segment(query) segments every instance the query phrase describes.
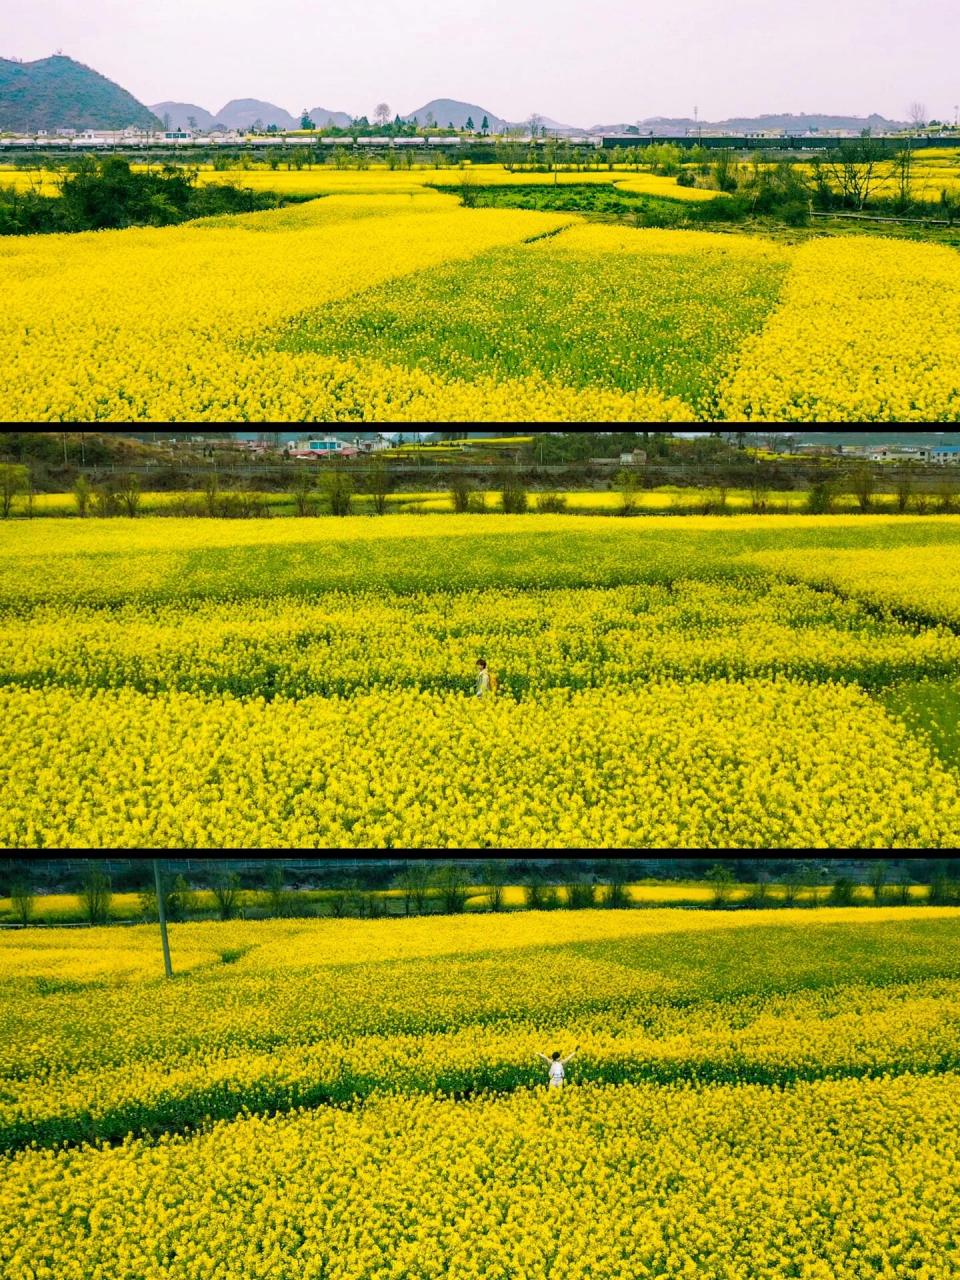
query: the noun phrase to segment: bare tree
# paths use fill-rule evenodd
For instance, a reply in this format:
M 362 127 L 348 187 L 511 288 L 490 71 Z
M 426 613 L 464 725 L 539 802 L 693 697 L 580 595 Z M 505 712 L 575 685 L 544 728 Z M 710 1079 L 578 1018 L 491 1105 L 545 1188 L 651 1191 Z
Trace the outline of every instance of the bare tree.
M 926 104 L 914 100 L 910 105 L 908 109 L 908 113 L 909 119 L 915 130 L 917 131 L 925 127 L 927 119 L 927 111 Z
M 537 113 L 532 113 L 528 120 L 528 126 L 532 138 L 539 137 L 543 129 L 543 117 Z
M 870 510 L 872 503 L 872 498 L 876 484 L 876 477 L 873 465 L 869 461 L 865 461 L 853 469 L 850 475 L 853 492 L 857 499 L 862 513 Z
M 394 882 L 394 887 L 400 889 L 404 899 L 405 914 L 410 915 L 413 906 L 418 914 L 424 914 L 430 885 L 431 871 L 429 862 L 413 860 L 407 862 Z
M 896 470 L 895 480 L 898 512 L 902 515 L 906 513 L 915 488 L 913 471 L 909 463 Z
M 839 188 L 845 203 L 852 204 L 861 211 L 880 178 L 879 168 L 883 153 L 879 145 L 868 138 L 863 138 L 853 143 L 841 143 L 826 161 L 825 167 Z
M 898 188 L 897 200 L 900 206 L 905 208 L 909 204 L 911 189 L 912 153 L 908 139 L 904 147 L 897 151 L 893 158 L 893 173 L 897 180 Z
M 389 123 L 391 116 L 389 105 L 385 102 L 379 102 L 376 107 L 374 114 L 376 123 L 381 126 L 385 126 Z

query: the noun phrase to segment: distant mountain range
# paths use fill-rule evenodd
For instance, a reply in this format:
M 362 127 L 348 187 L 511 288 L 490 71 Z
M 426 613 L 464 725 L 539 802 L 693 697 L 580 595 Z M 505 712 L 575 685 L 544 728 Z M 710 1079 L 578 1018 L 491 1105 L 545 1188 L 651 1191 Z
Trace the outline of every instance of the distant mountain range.
M 157 129 L 161 123 L 150 110 L 118 85 L 88 67 L 61 54 L 31 62 L 0 59 L 0 131 L 19 132 L 53 131 L 59 128 L 85 129 L 90 128 L 119 129 L 132 126 L 148 129 Z
M 249 129 L 259 122 L 264 127 L 275 125 L 278 129 L 291 130 L 299 128 L 300 116 L 295 117 L 276 104 L 254 99 L 233 99 L 214 114 L 194 104 L 169 101 L 153 104 L 150 109 L 162 120 L 168 120 L 171 128 L 195 128 L 205 132 L 219 124 L 229 129 Z M 315 106 L 307 113 L 317 127 L 326 127 L 330 122 L 340 127 L 348 127 L 353 119 L 346 113 Z M 196 124 L 189 124 L 192 118 Z
M 875 132 L 907 128 L 906 122 L 892 121 L 874 113 L 866 117 L 802 113 L 797 115 L 786 113 L 762 115 L 755 117 L 737 117 L 715 122 L 696 120 L 688 117 L 678 118 L 652 117 L 632 124 L 594 125 L 588 132 L 618 133 L 638 131 L 642 134 L 648 132 L 656 134 L 684 134 L 699 128 L 706 132 L 717 130 L 728 132 L 755 132 L 780 129 L 802 131 L 852 130 L 859 131 L 868 128 Z
M 467 128 L 467 119 L 472 120 L 474 128 L 479 130 L 486 116 L 491 133 L 500 132 L 509 125 L 506 121 L 492 112 L 478 105 L 451 99 L 442 98 L 432 100 L 401 118 L 408 123 L 417 120 L 420 126 L 434 124 L 441 128 L 450 125 L 457 129 Z
M 205 131 L 219 124 L 229 129 L 249 129 L 257 125 L 287 130 L 299 128 L 300 118 L 273 103 L 250 98 L 233 99 L 215 113 L 194 103 L 163 101 L 146 107 L 124 89 L 88 67 L 60 54 L 29 63 L 0 59 L 0 131 L 31 132 L 61 128 L 159 128 L 162 124 Z M 717 122 L 699 121 L 699 127 L 706 131 L 753 132 L 777 129 L 802 131 L 839 129 L 857 131 L 868 128 L 875 132 L 906 128 L 906 124 L 874 114 L 864 117 L 817 114 L 771 114 L 754 117 L 737 117 Z M 524 127 L 527 122 L 512 123 L 481 105 L 448 98 L 433 99 L 401 118 L 406 122 L 466 129 L 469 120 L 478 131 L 486 117 L 491 134 Z M 685 133 L 698 127 L 694 119 L 657 117 L 630 124 L 596 125 L 587 131 L 540 115 L 542 127 L 560 133 L 593 132 Z M 313 106 L 308 113 L 315 125 L 347 127 L 354 121 L 350 113 Z

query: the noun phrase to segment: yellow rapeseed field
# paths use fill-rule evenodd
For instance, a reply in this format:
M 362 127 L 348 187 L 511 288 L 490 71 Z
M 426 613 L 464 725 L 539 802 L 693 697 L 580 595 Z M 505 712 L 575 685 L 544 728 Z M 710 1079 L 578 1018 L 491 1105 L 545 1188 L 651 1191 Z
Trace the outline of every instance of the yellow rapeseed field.
M 606 847 L 949 847 L 960 835 L 960 789 L 949 758 L 883 701 L 893 685 L 955 680 L 958 659 L 956 583 L 949 567 L 960 529 L 957 517 L 696 517 L 617 522 L 594 516 L 396 516 L 227 522 L 171 518 L 10 522 L 0 529 L 0 762 L 6 782 L 0 842 L 19 847 Z M 484 656 L 499 675 L 500 697 L 487 703 L 471 697 L 476 659 Z
M 290 1274 L 346 1280 L 549 1277 L 562 1270 L 583 1280 L 711 1274 L 743 1280 L 904 1280 L 957 1275 L 958 962 L 956 908 L 745 911 L 588 911 L 376 921 L 267 921 L 171 925 L 176 982 L 163 982 L 155 926 L 0 935 L 0 1247 L 9 1280 L 265 1280 Z M 565 1091 L 547 1092 L 537 1052 L 577 1047 Z
M 950 248 L 873 238 L 813 240 L 797 247 L 748 236 L 585 225 L 579 215 L 461 207 L 454 189 L 468 171 L 338 170 L 204 171 L 203 181 L 232 181 L 323 197 L 294 208 L 200 220 L 180 227 L 73 234 L 66 256 L 59 236 L 8 237 L 0 248 L 5 303 L 0 332 L 6 354 L 0 413 L 10 421 L 457 421 L 956 420 L 960 412 L 956 375 L 960 272 Z M 561 175 L 688 199 L 709 199 L 716 193 L 675 186 L 672 179 L 613 171 Z M 503 172 L 492 176 L 505 184 L 553 176 Z
M 7 762 L 6 807 L 0 819 L 0 843 L 16 847 L 501 847 L 768 847 L 952 847 L 960 838 L 960 792 L 956 779 L 875 704 L 851 687 L 761 680 L 664 683 L 631 692 L 551 690 L 520 704 L 506 698 L 486 707 L 456 694 L 384 689 L 341 700 L 325 697 L 240 701 L 231 695 L 58 689 L 0 691 L 0 757 Z
M 773 422 L 810 421 L 891 421 L 946 422 L 960 420 L 960 256 L 951 248 L 873 238 L 817 239 L 798 247 L 778 305 L 760 333 L 745 340 L 734 369 L 720 395 L 721 413 L 730 419 Z

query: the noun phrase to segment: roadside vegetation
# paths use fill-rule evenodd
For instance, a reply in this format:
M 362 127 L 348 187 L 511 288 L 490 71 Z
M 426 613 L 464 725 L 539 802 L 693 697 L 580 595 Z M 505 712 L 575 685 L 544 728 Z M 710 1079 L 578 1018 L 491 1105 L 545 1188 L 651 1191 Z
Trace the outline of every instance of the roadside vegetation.
M 220 214 L 252 212 L 300 202 L 309 197 L 256 190 L 227 183 L 198 185 L 197 170 L 166 164 L 158 169 L 138 171 L 123 157 L 111 156 L 103 158 L 84 157 L 58 178 L 58 195 L 46 194 L 40 187 L 4 186 L 0 176 L 0 235 L 39 234 L 125 228 L 135 226 L 164 226 Z

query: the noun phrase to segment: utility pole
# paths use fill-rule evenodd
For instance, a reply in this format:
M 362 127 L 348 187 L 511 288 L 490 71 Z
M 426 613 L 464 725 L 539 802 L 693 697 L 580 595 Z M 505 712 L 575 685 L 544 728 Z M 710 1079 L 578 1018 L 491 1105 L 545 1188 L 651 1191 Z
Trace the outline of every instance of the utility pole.
M 64 458 L 64 463 L 65 467 L 68 463 L 67 446 L 67 432 L 61 432 L 62 438 Z
M 173 977 L 167 933 L 164 897 L 159 860 L 154 858 L 153 862 L 155 875 L 159 920 L 164 960 L 165 974 L 168 979 Z

